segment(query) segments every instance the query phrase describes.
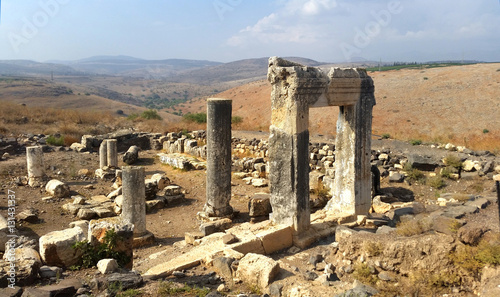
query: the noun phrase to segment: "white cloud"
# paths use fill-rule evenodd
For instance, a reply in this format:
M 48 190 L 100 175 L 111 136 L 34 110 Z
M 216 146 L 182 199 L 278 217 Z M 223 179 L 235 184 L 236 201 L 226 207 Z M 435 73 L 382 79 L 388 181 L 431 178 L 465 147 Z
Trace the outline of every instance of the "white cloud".
M 227 45 L 263 54 L 270 52 L 276 53 L 296 51 L 297 53 L 310 52 L 310 57 L 321 55 L 325 60 L 347 60 L 354 55 L 346 55 L 346 48 L 351 49 L 350 53 L 369 58 L 378 58 L 382 56 L 400 55 L 401 52 L 409 52 L 420 51 L 441 53 L 455 51 L 458 44 L 466 50 L 481 49 L 487 39 L 495 40 L 500 23 L 500 16 L 491 9 L 499 9 L 498 3 L 493 4 L 486 0 L 444 0 L 437 2 L 432 0 L 410 1 L 328 0 L 292 0 L 277 2 L 281 5 L 274 11 L 253 24 L 242 29 L 227 40 Z M 498 43 L 491 42 L 491 48 L 500 49 Z

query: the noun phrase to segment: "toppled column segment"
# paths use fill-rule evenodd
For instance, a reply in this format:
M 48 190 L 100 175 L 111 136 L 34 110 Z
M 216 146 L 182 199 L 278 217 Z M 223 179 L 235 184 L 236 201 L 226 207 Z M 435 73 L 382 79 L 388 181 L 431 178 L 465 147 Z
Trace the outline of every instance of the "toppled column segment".
M 230 206 L 231 192 L 231 127 L 232 105 L 232 100 L 216 98 L 209 98 L 207 101 L 207 171 L 206 194 L 206 203 L 204 207 L 204 211 L 208 216 L 215 217 L 222 217 L 232 215 L 234 209 Z
M 328 77 L 318 68 L 308 67 L 276 57 L 270 58 L 267 78 L 272 85 L 271 102 L 272 109 L 269 145 L 270 169 L 269 173 L 271 196 L 271 203 L 273 211 L 272 221 L 279 224 L 292 225 L 294 232 L 299 233 L 307 230 L 310 224 L 309 185 L 309 161 L 308 156 L 309 134 L 308 126 L 309 116 L 309 107 L 316 103 L 327 87 Z

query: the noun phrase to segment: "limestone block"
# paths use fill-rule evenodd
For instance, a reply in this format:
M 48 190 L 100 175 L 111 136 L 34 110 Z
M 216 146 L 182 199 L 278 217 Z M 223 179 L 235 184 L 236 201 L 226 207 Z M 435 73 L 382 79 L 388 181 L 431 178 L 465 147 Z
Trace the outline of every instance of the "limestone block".
M 112 273 L 118 270 L 119 267 L 117 261 L 114 259 L 102 259 L 97 263 L 97 267 L 99 271 L 102 274 L 107 274 Z
M 84 145 L 80 143 L 76 143 L 76 142 L 72 144 L 71 144 L 70 148 L 74 151 L 79 152 L 83 152 L 87 151 L 87 147 Z
M 292 229 L 288 226 L 281 226 L 276 228 L 275 228 L 261 232 L 255 235 L 262 241 L 263 248 L 266 254 L 271 254 L 280 250 L 291 247 L 293 243 Z
M 39 238 L 40 254 L 43 261 L 48 265 L 64 266 L 68 267 L 77 263 L 81 255 L 80 251 L 72 248 L 72 245 L 76 242 L 84 240 L 84 232 L 79 228 L 66 229 L 66 230 L 51 232 Z
M 8 284 L 12 284 L 12 282 L 8 280 L 11 276 L 16 277 L 14 282 L 16 286 L 27 286 L 33 284 L 37 280 L 40 267 L 42 266 L 40 257 L 37 251 L 31 248 L 24 247 L 22 248 L 11 249 L 12 253 L 8 252 L 4 254 L 4 261 L 0 261 L 0 287 L 7 287 Z M 10 265 L 12 261 L 15 261 L 15 270 L 13 273 Z
M 265 254 L 265 251 L 263 247 L 262 242 L 259 238 L 254 238 L 252 239 L 251 239 L 236 243 L 232 245 L 231 244 L 231 248 L 237 252 L 244 254 L 253 253 L 261 254 Z
M 176 185 L 172 185 L 165 187 L 165 196 L 174 196 L 182 194 L 182 188 L 180 186 Z
M 88 232 L 89 222 L 86 220 L 78 220 L 80 221 L 75 221 L 70 223 L 69 226 L 71 228 L 79 228 L 83 231 L 85 239 L 86 238 L 88 238 Z
M 391 204 L 383 202 L 380 195 L 376 196 L 375 196 L 372 201 L 372 208 L 375 213 L 384 213 L 390 210 L 391 208 Z
M 477 162 L 478 161 L 466 160 L 463 163 L 463 170 L 468 172 L 475 171 L 475 165 Z
M 127 257 L 131 260 L 126 264 L 125 263 L 125 268 L 131 269 L 133 264 L 133 224 L 127 223 L 122 222 L 120 218 L 115 217 L 113 218 L 108 218 L 96 220 L 91 220 L 89 224 L 88 240 L 92 245 L 96 245 L 102 243 L 106 234 L 109 230 L 113 230 L 117 235 L 118 240 L 117 241 L 114 250 L 118 252 L 124 252 Z
M 150 179 L 146 179 L 145 182 L 145 194 L 146 200 L 151 200 L 155 199 L 158 191 L 158 186 L 155 180 Z
M 238 268 L 236 273 L 238 278 L 243 280 L 249 284 L 257 284 L 261 290 L 265 290 L 272 282 L 280 271 L 280 267 L 279 263 L 268 257 L 259 254 L 249 253 L 242 258 L 239 263 Z
M 48 182 L 46 186 L 46 191 L 51 195 L 57 198 L 62 198 L 71 196 L 70 195 L 70 190 L 68 186 L 64 183 L 58 180 L 53 179 Z
M 270 194 L 262 193 L 257 193 L 252 197 L 248 203 L 249 212 L 249 216 L 252 217 L 264 216 L 269 215 L 272 211 L 270 200 Z

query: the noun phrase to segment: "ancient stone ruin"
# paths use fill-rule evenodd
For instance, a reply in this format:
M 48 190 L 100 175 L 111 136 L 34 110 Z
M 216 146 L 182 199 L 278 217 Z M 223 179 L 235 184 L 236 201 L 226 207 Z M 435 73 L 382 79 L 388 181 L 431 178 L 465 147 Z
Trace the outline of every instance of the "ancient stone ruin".
M 221 217 L 231 215 L 233 210 L 229 203 L 231 196 L 231 128 L 232 100 L 213 98 L 207 99 L 207 164 L 206 203 L 204 207 L 204 211 L 208 216 L 217 217 Z
M 372 109 L 375 103 L 373 82 L 365 70 L 332 68 L 327 75 L 320 68 L 308 67 L 273 56 L 269 61 L 268 78 L 272 85 L 272 109 L 270 133 L 270 164 L 271 202 L 273 210 L 273 220 L 277 223 L 291 225 L 296 233 L 300 233 L 308 229 L 310 222 L 309 187 L 309 159 L 308 155 L 309 135 L 308 127 L 309 115 L 309 107 L 340 106 L 340 112 L 337 128 L 335 178 L 332 194 L 333 198 L 328 203 L 327 210 L 348 214 L 367 214 L 371 205 L 371 187 L 370 162 Z

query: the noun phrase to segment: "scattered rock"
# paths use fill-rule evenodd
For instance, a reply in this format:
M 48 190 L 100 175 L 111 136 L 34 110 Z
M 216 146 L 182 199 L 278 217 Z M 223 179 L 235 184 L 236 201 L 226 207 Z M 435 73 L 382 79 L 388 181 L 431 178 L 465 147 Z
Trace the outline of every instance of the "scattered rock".
M 117 261 L 114 259 L 101 259 L 97 264 L 97 268 L 101 274 L 109 274 L 117 271 L 119 267 Z
M 136 162 L 139 156 L 139 147 L 135 146 L 131 146 L 123 156 L 122 161 L 129 165 L 130 165 Z
M 270 204 L 270 194 L 262 193 L 258 193 L 253 196 L 252 197 L 248 203 L 249 215 L 251 217 L 265 216 L 270 215 L 268 214 L 272 212 L 271 202 Z
M 237 271 L 237 277 L 244 280 L 250 284 L 256 284 L 261 290 L 265 290 L 274 279 L 280 271 L 280 267 L 279 263 L 270 258 L 265 256 L 252 253 L 249 253 L 240 260 Z

